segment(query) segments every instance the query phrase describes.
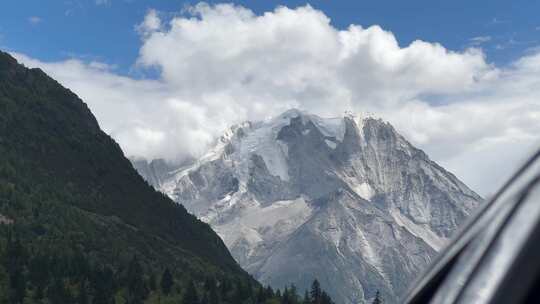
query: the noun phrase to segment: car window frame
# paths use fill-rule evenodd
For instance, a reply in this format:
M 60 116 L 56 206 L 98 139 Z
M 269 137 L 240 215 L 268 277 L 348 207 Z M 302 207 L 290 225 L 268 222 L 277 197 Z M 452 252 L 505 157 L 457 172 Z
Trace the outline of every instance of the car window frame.
M 495 208 L 497 204 L 501 204 L 511 198 L 513 194 L 519 193 L 523 190 L 524 184 L 534 170 L 536 166 L 540 166 L 540 149 L 538 149 L 512 176 L 500 189 L 493 197 L 480 206 L 478 210 L 474 213 L 452 240 L 448 246 L 434 260 L 429 268 L 425 270 L 423 274 L 418 277 L 404 298 L 403 303 L 414 304 L 428 303 L 435 294 L 437 289 L 443 282 L 465 248 L 484 228 L 489 220 L 485 215 L 490 208 Z

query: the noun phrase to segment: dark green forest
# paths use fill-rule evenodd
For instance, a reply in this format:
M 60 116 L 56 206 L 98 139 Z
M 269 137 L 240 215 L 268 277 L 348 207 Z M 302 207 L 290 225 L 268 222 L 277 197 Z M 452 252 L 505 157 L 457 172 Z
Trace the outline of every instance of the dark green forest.
M 1 280 L 2 294 L 1 302 L 6 303 L 76 303 L 81 304 L 148 303 L 215 304 L 223 303 L 308 304 L 332 304 L 330 297 L 322 290 L 317 280 L 313 282 L 310 292 L 307 292 L 301 297 L 293 284 L 282 291 L 262 286 L 252 281 L 232 280 L 226 276 L 217 277 L 212 276 L 200 277 L 196 281 L 192 276 L 181 273 L 179 269 L 171 270 L 167 268 L 160 272 L 156 269 L 143 265 L 136 255 L 124 263 L 117 263 L 117 268 L 94 261 L 89 261 L 84 253 L 79 251 L 66 252 L 30 252 L 14 234 L 11 229 L 7 231 L 6 250 L 2 253 L 3 269 Z
M 96 120 L 84 102 L 39 69 L 26 69 L 7 53 L 0 53 L 0 303 L 223 303 L 309 303 L 326 304 L 332 302 L 315 280 L 309 293 L 300 297 L 294 285 L 280 291 L 262 286 L 238 266 L 221 240 L 208 225 L 198 220 L 183 208 L 152 188 L 139 176 L 125 157 L 117 143 L 100 129 Z

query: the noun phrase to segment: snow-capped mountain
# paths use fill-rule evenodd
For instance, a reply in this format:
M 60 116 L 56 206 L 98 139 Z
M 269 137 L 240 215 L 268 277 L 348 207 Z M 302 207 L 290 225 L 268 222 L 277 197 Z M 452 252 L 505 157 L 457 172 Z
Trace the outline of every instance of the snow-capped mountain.
M 388 124 L 377 118 L 348 116 L 336 118 L 323 118 L 295 110 L 289 110 L 278 117 L 260 122 L 247 122 L 230 128 L 208 153 L 190 165 L 167 173 L 155 186 L 212 226 L 222 238 L 239 264 L 263 283 L 278 287 L 293 283 L 302 291 L 316 277 L 338 303 L 362 303 L 372 298 L 378 289 L 387 303 L 396 303 L 411 281 L 445 244 L 446 240 L 482 199 L 453 175 L 429 159 L 424 152 L 414 147 Z

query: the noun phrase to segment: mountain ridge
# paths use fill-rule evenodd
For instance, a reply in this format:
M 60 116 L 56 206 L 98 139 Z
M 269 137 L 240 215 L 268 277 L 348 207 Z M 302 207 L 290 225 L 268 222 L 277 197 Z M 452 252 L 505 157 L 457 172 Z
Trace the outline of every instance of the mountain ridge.
M 389 303 L 397 303 L 397 298 L 406 289 L 406 285 L 429 261 L 444 244 L 450 235 L 482 199 L 450 173 L 434 162 L 421 150 L 414 147 L 388 123 L 367 115 L 359 117 L 350 114 L 337 118 L 323 118 L 293 109 L 274 118 L 259 122 L 245 122 L 229 128 L 210 151 L 187 167 L 173 172 L 159 189 L 213 227 L 224 240 L 236 259 L 245 269 L 263 282 L 277 287 L 284 281 L 292 281 L 300 288 L 306 287 L 309 276 L 319 277 L 334 298 L 345 303 L 370 300 L 378 289 Z

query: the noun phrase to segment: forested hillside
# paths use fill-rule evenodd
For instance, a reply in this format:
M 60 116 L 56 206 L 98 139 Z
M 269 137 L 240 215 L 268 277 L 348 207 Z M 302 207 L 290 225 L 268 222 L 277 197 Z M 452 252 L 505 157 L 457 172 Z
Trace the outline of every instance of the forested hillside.
M 185 209 L 151 187 L 138 175 L 117 144 L 99 128 L 98 123 L 85 104 L 73 93 L 49 77 L 40 69 L 26 69 L 8 54 L 0 52 L 0 260 L 0 303 L 232 303 L 294 303 L 300 300 L 293 288 L 282 293 L 263 288 L 237 265 L 221 240 L 209 226 L 187 213 Z M 323 292 L 307 297 L 307 301 L 330 301 Z

